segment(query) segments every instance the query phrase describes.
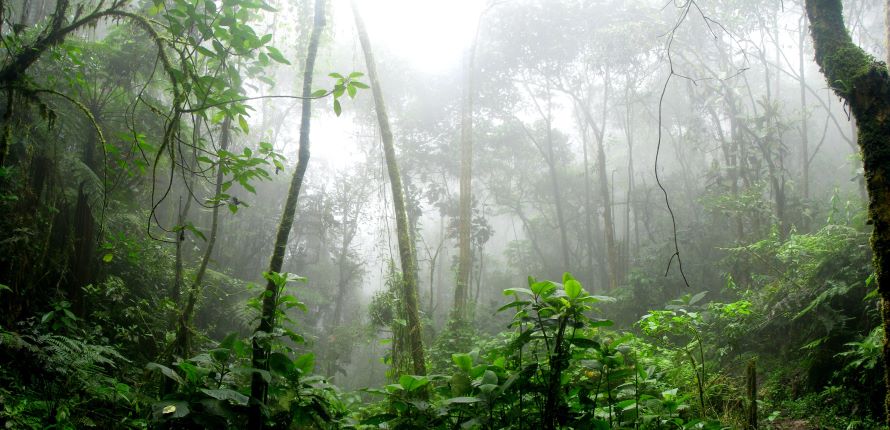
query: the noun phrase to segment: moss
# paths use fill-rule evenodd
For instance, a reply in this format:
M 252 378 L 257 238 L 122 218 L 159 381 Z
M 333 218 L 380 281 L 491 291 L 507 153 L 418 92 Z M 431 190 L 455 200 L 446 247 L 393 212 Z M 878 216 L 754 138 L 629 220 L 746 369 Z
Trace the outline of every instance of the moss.
M 824 74 L 832 79 L 830 83 L 833 89 L 843 97 L 849 96 L 854 88 L 856 83 L 863 77 L 869 74 L 873 64 L 875 64 L 875 59 L 857 47 L 851 44 L 841 47 L 834 52 L 826 55 L 823 64 Z

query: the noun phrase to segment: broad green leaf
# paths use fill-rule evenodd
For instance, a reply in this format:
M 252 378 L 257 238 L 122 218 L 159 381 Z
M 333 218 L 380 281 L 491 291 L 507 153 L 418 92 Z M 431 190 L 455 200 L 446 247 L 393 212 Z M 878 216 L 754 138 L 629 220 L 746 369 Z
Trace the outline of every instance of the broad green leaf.
M 399 383 L 405 390 L 410 392 L 417 390 L 422 387 L 429 383 L 429 379 L 425 376 L 401 375 L 399 379 Z
M 575 299 L 582 293 L 582 287 L 579 281 L 572 279 L 568 279 L 564 284 L 564 289 L 567 297 L 571 299 Z
M 399 418 L 398 415 L 387 413 L 383 413 L 385 414 L 380 414 L 372 416 L 361 421 L 361 425 L 379 426 L 377 425 Z
M 509 288 L 502 291 L 505 296 L 514 295 L 518 295 L 518 293 L 522 293 L 530 295 L 530 296 L 535 294 L 530 290 L 525 288 Z
M 467 404 L 481 402 L 482 399 L 475 397 L 453 397 L 446 400 L 442 403 L 446 405 L 451 404 Z
M 482 384 L 489 384 L 496 385 L 498 381 L 498 378 L 496 373 L 490 370 L 485 370 L 482 377 Z
M 473 365 L 473 361 L 472 357 L 468 354 L 462 353 L 455 353 L 457 354 L 452 354 L 452 358 L 453 362 L 457 365 L 457 367 L 465 371 L 469 371 Z
M 315 361 L 315 357 L 313 353 L 306 353 L 306 354 L 299 356 L 293 363 L 296 368 L 300 370 L 301 374 L 306 375 L 311 374 L 314 368 Z
M 230 401 L 239 405 L 247 405 L 249 398 L 245 395 L 233 390 L 229 389 L 201 389 L 201 391 L 209 396 L 219 400 L 223 400 Z
M 293 362 L 284 354 L 280 352 L 273 352 L 268 359 L 268 363 L 270 371 L 274 373 L 282 376 L 286 376 L 293 370 L 294 366 Z
M 146 369 L 153 370 L 159 370 L 162 374 L 178 383 L 179 384 L 184 386 L 185 382 L 180 375 L 170 368 L 160 364 L 156 363 L 150 363 L 146 365 Z

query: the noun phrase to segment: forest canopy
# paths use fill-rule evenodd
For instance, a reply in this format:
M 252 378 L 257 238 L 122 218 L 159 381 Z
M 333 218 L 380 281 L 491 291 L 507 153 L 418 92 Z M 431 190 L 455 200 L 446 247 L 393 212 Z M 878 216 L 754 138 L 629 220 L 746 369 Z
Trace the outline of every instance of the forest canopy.
M 0 426 L 9 429 L 558 429 L 879 429 L 890 424 L 890 341 L 890 149 L 890 3 L 873 0 L 351 0 L 0 0 Z

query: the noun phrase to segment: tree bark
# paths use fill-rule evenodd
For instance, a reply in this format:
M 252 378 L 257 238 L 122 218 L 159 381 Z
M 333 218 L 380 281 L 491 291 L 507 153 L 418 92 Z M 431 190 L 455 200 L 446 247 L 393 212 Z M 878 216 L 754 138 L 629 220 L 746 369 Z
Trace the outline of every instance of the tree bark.
M 460 174 L 459 223 L 458 232 L 459 244 L 458 275 L 454 301 L 453 316 L 458 319 L 465 319 L 467 315 L 467 304 L 470 274 L 472 267 L 471 236 L 472 210 L 472 190 L 471 186 L 472 176 L 473 146 L 473 78 L 475 53 L 478 37 L 478 29 L 469 49 L 465 74 L 464 102 L 462 106 L 461 117 L 461 142 L 460 146 L 461 160 Z
M 364 54 L 374 100 L 376 112 L 381 134 L 384 152 L 391 188 L 396 221 L 398 244 L 401 264 L 403 297 L 405 301 L 405 310 L 407 321 L 407 336 L 411 352 L 413 371 L 416 375 L 425 375 L 426 371 L 422 337 L 422 331 L 417 302 L 417 257 L 409 223 L 404 191 L 395 153 L 393 137 L 387 112 L 385 106 L 376 65 L 365 26 L 354 0 L 352 5 L 357 31 Z
M 294 219 L 299 194 L 310 156 L 310 134 L 312 81 L 316 57 L 322 30 L 325 25 L 325 0 L 315 0 L 314 23 L 307 51 L 303 77 L 301 122 L 297 165 L 291 181 L 269 265 L 269 272 L 281 272 L 287 243 Z M 257 339 L 257 335 L 273 332 L 278 291 L 275 283 L 269 280 L 264 291 L 259 325 L 255 331 L 252 343 L 252 366 L 257 369 L 268 370 L 267 358 L 270 352 L 268 344 Z M 260 429 L 264 428 L 263 408 L 266 402 L 268 385 L 259 372 L 253 372 L 251 380 L 251 402 L 248 418 L 248 429 Z
M 218 219 L 220 204 L 215 204 L 212 210 L 210 231 L 203 257 L 188 293 L 186 304 L 181 313 L 178 322 L 174 351 L 174 355 L 186 358 L 190 355 L 191 343 L 191 334 L 189 326 L 200 291 L 201 284 L 214 249 L 218 230 Z M 231 117 L 227 115 L 221 126 L 220 150 L 224 151 L 228 150 L 230 139 Z M 222 166 L 217 166 L 214 196 L 219 196 L 224 178 Z
M 883 342 L 883 363 L 885 371 L 885 410 L 886 422 L 890 426 L 890 342 L 887 337 L 890 320 L 890 177 L 890 148 L 887 143 L 890 138 L 890 78 L 885 64 L 877 61 L 854 44 L 845 26 L 841 0 L 806 0 L 806 8 L 815 49 L 815 58 L 832 89 L 848 103 L 859 128 L 858 139 L 864 166 L 864 174 L 869 201 L 868 218 L 873 227 L 871 242 L 878 290 L 882 299 L 881 310 L 885 335 Z
M 806 33 L 805 29 L 806 23 L 805 15 L 801 17 L 800 27 L 798 56 L 799 70 L 799 84 L 801 115 L 801 150 L 800 157 L 802 178 L 801 179 L 801 190 L 805 201 L 809 199 L 809 184 L 810 180 L 809 169 L 810 165 L 809 158 L 808 119 L 806 89 L 805 72 L 805 57 L 804 52 Z M 805 216 L 804 225 L 808 221 Z

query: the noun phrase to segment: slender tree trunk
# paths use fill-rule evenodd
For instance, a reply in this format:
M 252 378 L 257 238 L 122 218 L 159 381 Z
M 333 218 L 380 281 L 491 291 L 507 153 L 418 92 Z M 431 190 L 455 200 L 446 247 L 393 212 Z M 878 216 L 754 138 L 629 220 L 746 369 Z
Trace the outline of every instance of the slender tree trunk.
M 282 267 L 289 236 L 294 220 L 299 194 L 310 157 L 310 133 L 312 80 L 316 58 L 322 30 L 325 25 L 325 0 L 315 0 L 314 22 L 306 57 L 303 77 L 301 122 L 297 165 L 291 181 L 269 265 L 269 272 L 280 272 Z M 256 336 L 273 332 L 278 293 L 276 285 L 269 279 L 264 292 L 259 325 L 255 331 L 252 346 L 252 366 L 257 369 L 268 370 L 267 358 L 269 354 L 269 344 Z M 248 418 L 248 428 L 253 430 L 264 428 L 263 409 L 267 399 L 268 384 L 259 372 L 253 372 L 251 380 L 251 402 Z
M 546 135 L 547 153 L 547 162 L 556 213 L 558 227 L 559 231 L 562 256 L 562 262 L 563 267 L 572 267 L 568 242 L 568 235 L 564 213 L 562 192 L 558 176 L 559 170 L 556 165 L 552 133 L 552 124 L 550 120 L 549 106 L 548 108 L 547 129 Z
M 624 257 L 624 261 L 622 273 L 626 273 L 631 263 L 631 255 L 630 248 L 631 238 L 630 238 L 632 202 L 634 197 L 634 162 L 633 155 L 634 137 L 632 125 L 633 116 L 632 99 L 630 96 L 633 92 L 630 88 L 626 88 L 625 95 L 625 101 L 626 105 L 625 114 L 625 130 L 628 148 L 627 175 L 628 181 L 625 202 L 625 231 L 624 240 L 626 251 Z
M 472 212 L 472 189 L 471 185 L 472 177 L 473 145 L 473 108 L 475 51 L 478 39 L 478 29 L 467 55 L 467 63 L 465 73 L 464 101 L 461 113 L 461 143 L 460 148 L 461 158 L 458 237 L 459 241 L 458 276 L 454 299 L 453 317 L 464 320 L 467 316 L 467 305 L 470 274 L 472 267 L 471 236 Z
M 815 49 L 815 58 L 827 80 L 837 94 L 847 101 L 859 127 L 858 140 L 864 165 L 864 173 L 869 200 L 869 219 L 873 226 L 871 242 L 878 288 L 882 301 L 881 309 L 885 334 L 883 344 L 883 363 L 885 371 L 885 411 L 886 423 L 890 426 L 890 340 L 887 336 L 890 331 L 890 177 L 890 153 L 887 149 L 887 142 L 890 138 L 890 78 L 885 64 L 876 61 L 854 44 L 844 24 L 841 0 L 806 0 L 806 7 Z
M 620 274 L 618 270 L 618 255 L 615 237 L 614 218 L 612 208 L 612 202 L 606 164 L 606 157 L 604 147 L 605 132 L 606 126 L 604 113 L 602 125 L 597 132 L 596 140 L 597 146 L 597 167 L 599 179 L 600 191 L 602 200 L 604 228 L 607 250 L 607 258 L 609 278 L 609 289 L 612 290 L 616 288 L 619 282 Z M 610 85 L 608 69 L 607 68 L 604 83 L 603 108 L 605 110 L 609 95 Z
M 211 219 L 211 225 L 205 251 L 192 284 L 188 292 L 186 303 L 179 317 L 174 350 L 174 354 L 185 358 L 190 356 L 191 342 L 191 334 L 189 326 L 193 315 L 197 299 L 201 291 L 201 284 L 214 249 L 217 237 L 219 212 L 220 204 L 215 204 L 212 210 Z M 221 126 L 220 149 L 224 151 L 228 150 L 230 139 L 231 117 L 226 116 Z M 218 165 L 216 169 L 216 181 L 213 197 L 219 196 L 224 178 L 222 167 Z
M 809 169 L 810 165 L 809 160 L 808 120 L 805 73 L 805 55 L 804 51 L 806 38 L 806 15 L 804 14 L 800 20 L 799 47 L 798 53 L 799 73 L 799 84 L 801 116 L 801 151 L 800 155 L 801 163 L 801 189 L 804 201 L 809 199 Z
M 356 26 L 363 51 L 373 94 L 391 188 L 397 228 L 397 237 L 401 263 L 403 296 L 408 327 L 407 334 L 412 360 L 413 371 L 417 375 L 426 375 L 426 370 L 422 338 L 422 331 L 417 302 L 417 260 L 406 208 L 405 195 L 395 153 L 393 138 L 372 51 L 366 29 L 354 0 L 352 5 Z
M 590 165 L 588 151 L 589 142 L 588 141 L 588 130 L 583 120 L 579 118 L 578 121 L 581 127 L 583 164 L 584 168 L 584 217 L 585 235 L 587 252 L 585 252 L 588 275 L 592 280 L 594 276 L 593 262 L 594 256 L 594 241 L 592 229 L 591 215 L 593 212 L 591 201 L 590 178 Z

